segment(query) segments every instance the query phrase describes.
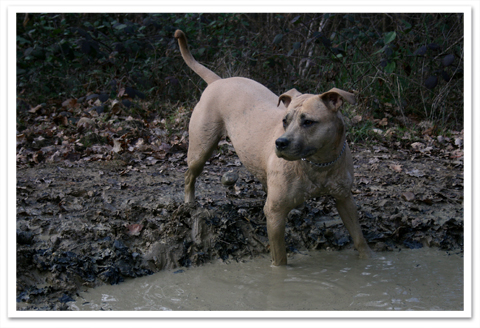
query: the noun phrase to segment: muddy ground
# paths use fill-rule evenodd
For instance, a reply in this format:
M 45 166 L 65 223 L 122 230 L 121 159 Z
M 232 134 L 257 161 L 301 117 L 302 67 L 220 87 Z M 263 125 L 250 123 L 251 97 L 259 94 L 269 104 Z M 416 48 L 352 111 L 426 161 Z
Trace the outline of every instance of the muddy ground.
M 220 258 L 226 261 L 240 261 L 269 251 L 263 207 L 265 196 L 260 184 L 241 165 L 232 152 L 219 152 L 207 165 L 197 184 L 197 206 L 183 205 L 183 175 L 186 170 L 184 151 L 162 160 L 136 161 L 124 156 L 114 156 L 108 160 L 44 161 L 32 166 L 17 166 L 17 308 L 21 310 L 65 310 L 77 291 L 103 284 L 117 284 L 127 279 L 151 274 L 160 270 L 200 265 L 211 260 Z M 360 220 L 366 238 L 376 252 L 399 251 L 403 248 L 435 247 L 456 252 L 463 252 L 463 158 L 453 158 L 437 149 L 433 157 L 427 149 L 388 149 L 383 146 L 351 145 L 354 158 L 356 180 L 353 192 L 359 210 Z M 327 251 L 353 247 L 352 241 L 340 220 L 332 199 L 325 197 L 309 201 L 301 208 L 293 210 L 288 217 L 286 239 L 289 254 L 314 249 Z M 222 186 L 221 179 L 226 172 L 235 172 L 239 177 L 234 186 Z

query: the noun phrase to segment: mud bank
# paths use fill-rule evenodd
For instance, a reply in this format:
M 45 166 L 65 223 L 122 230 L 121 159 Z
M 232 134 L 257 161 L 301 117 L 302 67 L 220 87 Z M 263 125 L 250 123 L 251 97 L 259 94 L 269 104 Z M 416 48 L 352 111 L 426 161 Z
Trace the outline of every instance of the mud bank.
M 183 175 L 186 169 L 182 156 L 175 162 L 166 160 L 148 165 L 120 160 L 50 164 L 42 163 L 32 168 L 17 168 L 17 309 L 22 310 L 67 310 L 67 304 L 78 291 L 104 284 L 117 284 L 127 279 L 148 275 L 161 270 L 202 265 L 210 260 L 220 258 L 226 261 L 241 261 L 269 251 L 263 207 L 265 195 L 260 184 L 233 158 L 214 157 L 207 165 L 197 184 L 197 206 L 183 205 Z M 457 160 L 433 158 L 404 151 L 390 151 L 383 147 L 359 148 L 355 146 L 353 150 L 356 180 L 353 192 L 359 211 L 361 224 L 367 240 L 377 253 L 402 248 L 435 247 L 463 252 L 463 163 Z M 290 213 L 287 224 L 286 241 L 289 254 L 309 249 L 334 250 L 353 248 L 353 244 L 337 213 L 332 199 L 326 197 L 312 200 Z M 226 187 L 220 183 L 222 175 L 231 170 L 240 176 L 234 186 Z

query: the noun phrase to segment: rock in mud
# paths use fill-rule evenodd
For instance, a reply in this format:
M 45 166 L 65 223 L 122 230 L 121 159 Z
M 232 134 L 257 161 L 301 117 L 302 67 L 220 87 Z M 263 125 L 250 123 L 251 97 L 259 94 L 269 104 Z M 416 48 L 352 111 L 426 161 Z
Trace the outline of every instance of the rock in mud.
M 237 181 L 239 177 L 237 173 L 235 172 L 227 172 L 222 176 L 221 183 L 226 186 L 233 186 Z

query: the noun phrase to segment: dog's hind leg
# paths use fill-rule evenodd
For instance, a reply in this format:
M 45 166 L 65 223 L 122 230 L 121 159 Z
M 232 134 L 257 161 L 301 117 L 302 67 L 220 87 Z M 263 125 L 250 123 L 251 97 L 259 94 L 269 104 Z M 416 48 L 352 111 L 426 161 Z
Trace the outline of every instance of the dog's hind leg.
M 207 160 L 211 157 L 218 143 L 223 136 L 223 125 L 216 122 L 210 122 L 203 124 L 202 120 L 194 120 L 195 109 L 194 111 L 189 128 L 189 144 L 187 158 L 188 168 L 185 174 L 185 203 L 195 202 L 195 185 L 196 179 L 201 173 Z

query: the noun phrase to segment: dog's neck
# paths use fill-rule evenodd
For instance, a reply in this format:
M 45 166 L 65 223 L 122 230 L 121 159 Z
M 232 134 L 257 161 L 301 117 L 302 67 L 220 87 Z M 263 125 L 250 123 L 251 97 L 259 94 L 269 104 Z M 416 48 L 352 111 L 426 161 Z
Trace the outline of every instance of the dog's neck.
M 305 158 L 301 158 L 303 161 L 308 162 L 308 163 L 317 167 L 323 168 L 326 167 L 331 166 L 334 164 L 341 158 L 345 151 L 347 142 L 345 138 L 345 140 L 343 144 L 343 146 L 340 153 L 335 160 L 329 162 L 319 163 L 308 160 Z
M 329 151 L 327 155 L 324 150 L 322 153 L 313 155 L 309 158 L 302 158 L 302 161 L 307 164 L 313 168 L 328 168 L 332 167 L 343 158 L 347 145 L 346 134 L 342 131 L 343 133 L 339 134 L 335 137 L 335 141 L 333 143 L 333 151 Z M 329 149 L 328 145 L 325 149 Z

